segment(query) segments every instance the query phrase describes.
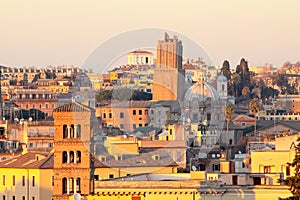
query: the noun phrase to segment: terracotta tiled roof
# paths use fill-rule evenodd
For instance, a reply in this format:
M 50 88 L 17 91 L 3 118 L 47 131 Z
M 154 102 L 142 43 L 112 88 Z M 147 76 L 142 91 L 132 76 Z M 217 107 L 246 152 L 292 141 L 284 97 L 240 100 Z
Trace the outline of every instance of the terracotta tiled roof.
M 53 112 L 91 112 L 93 109 L 89 107 L 76 102 L 72 102 L 65 104 L 53 110 Z
M 175 141 L 170 140 L 168 141 L 160 140 L 157 140 L 153 141 L 141 141 L 141 148 L 186 148 L 186 144 L 185 141 L 179 141 L 173 140 Z
M 53 167 L 53 154 L 42 152 L 29 152 L 25 154 L 13 157 L 0 163 L 0 168 L 23 168 L 30 169 L 34 168 L 52 169 Z
M 106 156 L 106 161 L 104 162 L 97 160 L 94 163 L 95 168 L 118 167 L 159 167 L 174 166 L 178 166 L 178 164 L 163 150 L 155 150 L 157 151 L 153 151 L 146 153 L 141 153 L 138 155 L 128 154 L 130 155 L 122 155 L 122 159 L 121 160 L 117 160 L 112 156 Z M 154 157 L 159 155 L 159 159 L 155 160 Z
M 237 117 L 232 120 L 232 122 L 253 122 L 254 124 L 255 120 L 253 117 L 251 117 L 244 115 L 238 115 Z

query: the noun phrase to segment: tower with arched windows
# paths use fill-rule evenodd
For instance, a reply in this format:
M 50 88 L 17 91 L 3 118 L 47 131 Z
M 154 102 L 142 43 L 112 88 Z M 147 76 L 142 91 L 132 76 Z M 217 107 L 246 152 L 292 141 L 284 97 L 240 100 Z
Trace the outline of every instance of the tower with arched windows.
M 75 102 L 71 102 L 55 109 L 53 113 L 54 119 L 54 126 L 55 130 L 54 135 L 54 146 L 55 150 L 54 155 L 54 192 L 53 199 L 58 200 L 69 199 L 69 195 L 76 193 L 80 193 L 82 195 L 87 195 L 93 192 L 93 165 L 91 157 L 92 157 L 92 145 L 94 132 L 94 128 L 96 124 L 95 111 L 88 107 Z

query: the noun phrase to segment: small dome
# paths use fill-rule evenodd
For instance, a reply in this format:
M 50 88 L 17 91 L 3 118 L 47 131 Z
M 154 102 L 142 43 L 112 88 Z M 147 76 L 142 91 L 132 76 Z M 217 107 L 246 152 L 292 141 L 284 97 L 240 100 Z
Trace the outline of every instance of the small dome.
M 185 100 L 188 101 L 196 100 L 200 101 L 204 100 L 204 101 L 209 97 L 213 100 L 217 100 L 219 95 L 218 94 L 215 88 L 209 84 L 205 82 L 203 86 L 201 83 L 197 83 L 195 84 L 189 88 L 185 94 Z M 203 91 L 204 88 L 204 93 Z
M 227 78 L 222 74 L 221 73 L 218 77 L 217 82 L 227 82 Z

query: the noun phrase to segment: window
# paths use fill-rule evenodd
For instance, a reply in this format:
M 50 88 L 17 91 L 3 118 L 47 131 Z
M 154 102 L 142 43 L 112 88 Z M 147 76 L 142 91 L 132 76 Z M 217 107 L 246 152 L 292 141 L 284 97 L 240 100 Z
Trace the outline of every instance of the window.
M 222 91 L 226 90 L 225 89 L 225 85 L 223 83 L 222 85 Z
M 142 124 L 139 124 L 139 127 L 142 127 Z
M 35 184 L 35 176 L 32 176 L 32 185 L 34 188 Z
M 205 164 L 201 163 L 200 165 L 199 163 L 199 167 L 200 171 L 205 171 L 206 167 L 205 168 Z
M 139 115 L 142 115 L 142 110 L 139 110 Z
M 15 185 L 15 175 L 13 175 L 12 179 L 12 183 L 14 187 Z
M 70 138 L 74 138 L 75 131 L 75 127 L 74 124 L 71 124 L 70 131 Z
M 231 144 L 232 146 L 233 141 L 231 138 L 229 141 L 230 146 Z
M 56 104 L 52 104 L 52 109 L 54 109 L 55 105 Z
M 65 123 L 65 125 L 63 125 L 63 138 L 67 138 L 68 136 L 68 127 Z
M 25 186 L 25 176 L 22 176 L 22 186 Z
M 124 113 L 122 111 L 120 114 L 120 118 L 124 118 Z
M 288 166 L 290 165 L 286 166 L 286 176 L 290 176 L 290 166 Z
M 66 194 L 68 189 L 66 188 L 68 187 L 67 182 L 67 178 L 63 178 L 62 181 L 62 193 L 65 194 Z
M 136 129 L 136 124 L 133 124 L 133 129 Z
M 77 138 L 80 138 L 81 136 L 81 126 L 79 123 L 77 126 L 76 133 L 77 131 L 76 135 L 77 133 Z
M 219 171 L 220 169 L 220 165 L 218 164 L 213 164 L 213 171 Z
M 47 110 L 48 108 L 48 103 L 45 104 L 46 108 Z
M 4 174 L 3 176 L 3 183 L 4 187 L 6 183 L 6 178 Z
M 70 163 L 73 163 L 74 161 L 74 152 L 72 151 L 70 151 Z
M 42 108 L 42 104 L 40 104 L 39 106 L 40 110 Z
M 172 135 L 173 133 L 173 129 L 169 129 L 169 134 Z
M 52 176 L 52 181 L 51 182 L 53 187 L 54 185 L 54 176 Z
M 77 151 L 76 156 L 76 163 L 81 163 L 81 151 Z
M 136 110 L 133 110 L 133 115 L 136 115 Z
M 106 116 L 106 113 L 103 113 L 103 117 L 105 120 Z
M 94 175 L 94 180 L 99 180 L 99 175 Z
M 264 173 L 271 173 L 271 166 L 264 166 Z
M 109 113 L 109 118 L 112 118 L 112 113 Z
M 243 162 L 242 164 L 242 168 L 245 168 L 245 163 Z
M 28 104 L 26 104 L 26 109 L 28 109 Z
M 124 124 L 120 124 L 120 129 L 124 129 Z
M 114 174 L 109 174 L 109 178 L 112 179 L 110 178 L 114 178 Z
M 65 151 L 63 151 L 62 158 L 62 163 L 67 163 L 68 157 L 67 152 Z

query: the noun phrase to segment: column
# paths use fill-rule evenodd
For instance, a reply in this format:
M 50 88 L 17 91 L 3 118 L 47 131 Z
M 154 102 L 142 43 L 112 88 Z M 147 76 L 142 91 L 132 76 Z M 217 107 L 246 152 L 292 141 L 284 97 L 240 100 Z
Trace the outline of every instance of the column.
M 78 163 L 77 162 L 76 160 L 77 158 L 77 152 L 75 150 L 74 155 L 74 164 Z
M 68 129 L 68 140 L 70 137 L 71 127 L 68 126 L 67 131 Z
M 76 130 L 77 132 L 77 127 L 78 126 L 74 125 L 74 138 L 77 138 L 77 133 Z
M 77 179 L 76 178 L 72 179 L 74 180 L 74 184 L 73 182 L 74 186 L 73 184 L 74 190 L 74 194 L 78 192 L 77 191 L 76 185 Z
M 70 194 L 70 180 L 71 179 L 67 178 L 67 194 Z
M 67 163 L 70 163 L 70 152 L 67 152 Z

